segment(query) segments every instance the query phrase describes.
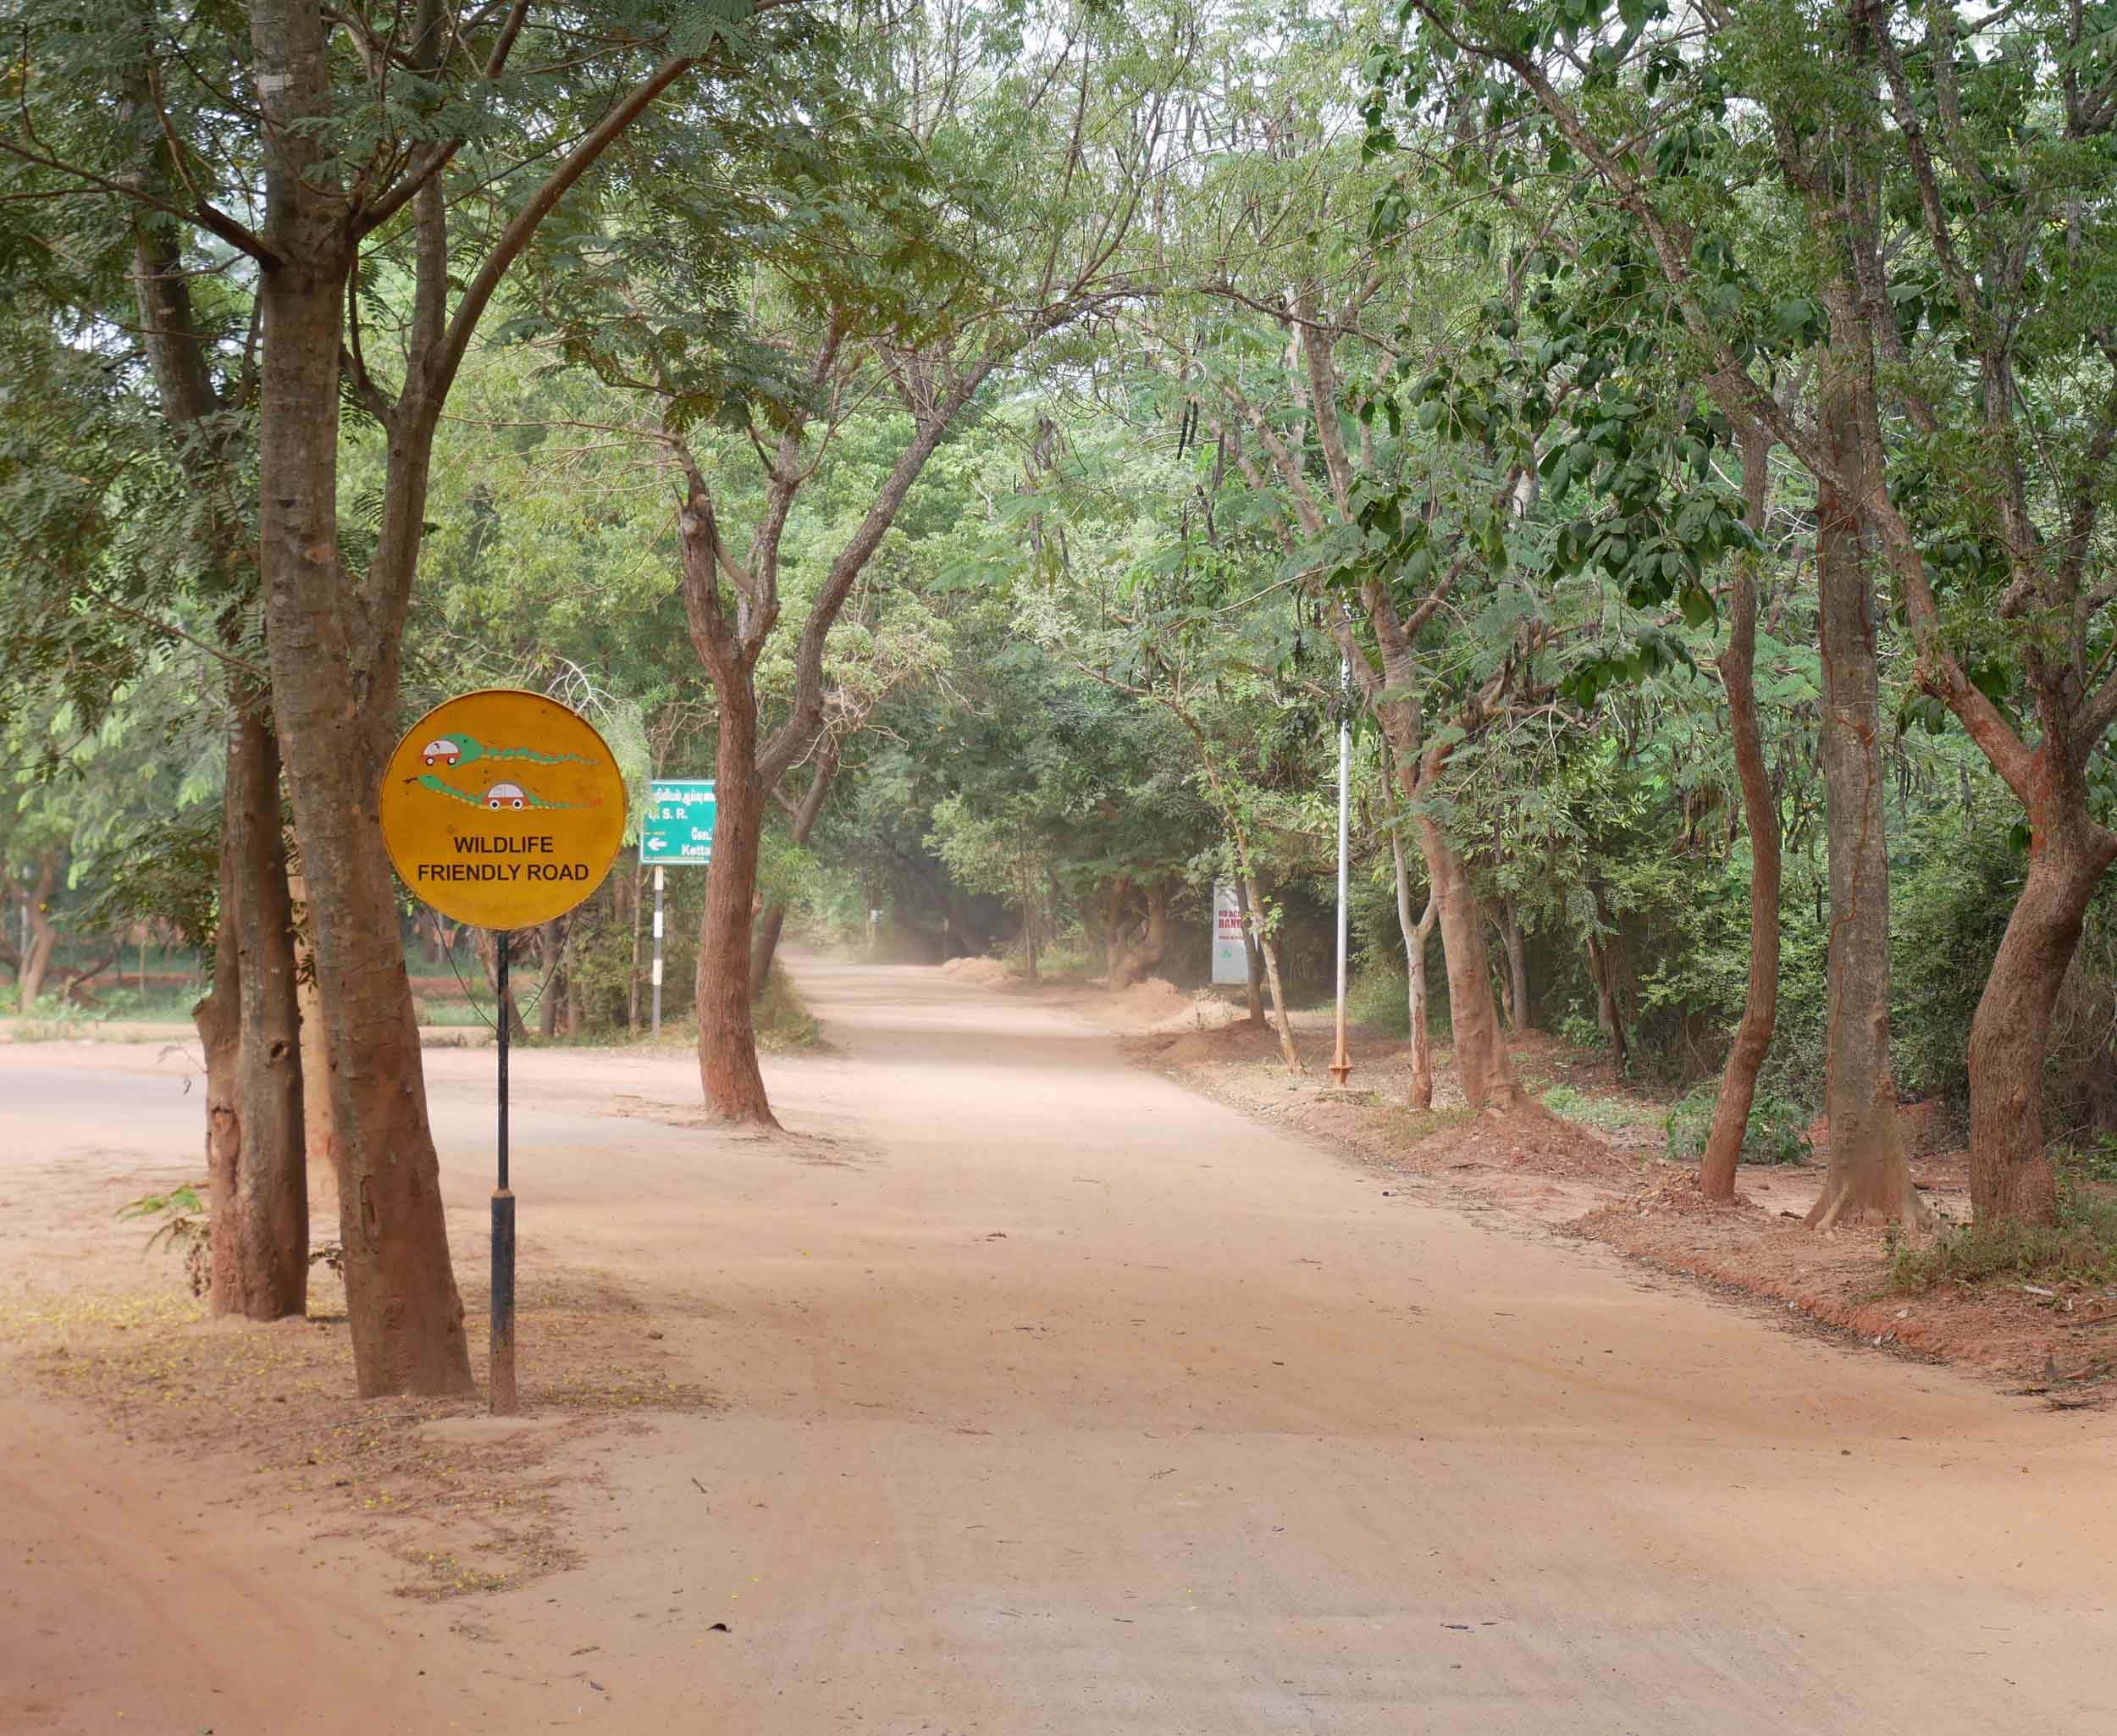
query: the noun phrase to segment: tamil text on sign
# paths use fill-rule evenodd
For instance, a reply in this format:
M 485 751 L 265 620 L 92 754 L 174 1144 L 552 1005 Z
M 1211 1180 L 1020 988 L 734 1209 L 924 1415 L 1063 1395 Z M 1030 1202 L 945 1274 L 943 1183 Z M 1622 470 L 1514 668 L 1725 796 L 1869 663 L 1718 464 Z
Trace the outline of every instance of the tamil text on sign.
M 642 827 L 641 855 L 644 862 L 662 865 L 710 864 L 717 811 L 716 788 L 713 781 L 658 779 L 652 784 L 653 803 Z

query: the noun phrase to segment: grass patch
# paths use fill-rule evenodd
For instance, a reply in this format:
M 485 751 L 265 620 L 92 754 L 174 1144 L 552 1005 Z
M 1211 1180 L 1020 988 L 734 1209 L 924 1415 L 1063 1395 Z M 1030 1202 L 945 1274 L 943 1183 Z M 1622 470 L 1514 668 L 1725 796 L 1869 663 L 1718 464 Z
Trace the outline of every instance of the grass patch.
M 456 1028 L 474 1026 L 494 1027 L 494 1003 L 458 998 L 433 998 L 414 997 L 415 1018 L 419 1025 L 436 1028 Z
M 1037 966 L 1039 980 L 1053 983 L 1079 986 L 1102 980 L 1108 963 L 1099 951 L 1081 944 L 1067 943 L 1046 947 L 1038 955 Z M 1013 965 L 1018 954 L 1009 954 L 1007 962 Z M 1150 968 L 1144 975 L 1152 976 L 1156 972 Z
M 2081 1181 L 2117 1186 L 2117 1136 L 2106 1136 L 2093 1142 L 2061 1153 L 2058 1161 L 2062 1181 Z
M 8 1020 L 5 1028 L 7 1039 L 17 1043 L 38 1043 L 68 1040 L 80 1037 L 85 1028 L 84 1021 L 78 1019 L 68 1020 L 31 1016 L 14 1018 Z
M 793 1052 L 815 1048 L 821 1042 L 821 1026 L 806 1009 L 785 969 L 775 962 L 768 976 L 764 992 L 752 1010 L 758 1048 L 770 1053 Z
M 1622 1100 L 1597 1097 L 1566 1084 L 1556 1084 L 1542 1092 L 1541 1101 L 1545 1108 L 1561 1117 L 1589 1127 L 1605 1131 L 1619 1131 L 1648 1125 L 1637 1106 Z
M 2048 1226 L 2006 1224 L 1946 1225 L 1927 1244 L 1896 1243 L 1891 1249 L 1891 1283 L 1899 1292 L 1919 1294 L 1949 1282 L 1971 1286 L 1998 1282 L 2036 1281 L 2049 1285 L 2117 1283 L 2117 1200 L 2074 1186 L 2061 1188 L 2059 1223 Z
M 1474 1120 L 1476 1113 L 1463 1106 L 1434 1109 L 1414 1110 L 1396 1103 L 1386 1106 L 1387 1129 L 1395 1143 L 1409 1146 L 1440 1133 Z
M 97 996 L 91 1015 L 94 1020 L 167 1023 L 191 1021 L 194 1006 L 205 991 L 204 986 L 152 984 L 144 992 L 136 987 L 116 987 Z

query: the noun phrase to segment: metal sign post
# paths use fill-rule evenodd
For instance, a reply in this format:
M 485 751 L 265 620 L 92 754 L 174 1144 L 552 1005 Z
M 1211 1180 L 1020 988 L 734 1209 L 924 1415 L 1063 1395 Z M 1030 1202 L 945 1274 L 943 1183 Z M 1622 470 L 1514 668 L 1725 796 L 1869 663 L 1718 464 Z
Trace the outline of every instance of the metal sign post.
M 496 932 L 497 1122 L 497 1168 L 495 1189 L 491 1198 L 491 1291 L 489 1386 L 492 1414 L 512 1415 L 517 1408 L 515 1341 L 515 1202 L 509 1176 L 509 1062 L 511 1020 L 509 1016 L 509 958 L 511 934 L 505 930 Z
M 1335 1085 L 1343 1088 L 1351 1070 L 1346 1047 L 1346 1020 L 1348 946 L 1349 784 L 1350 771 L 1349 661 L 1341 659 L 1341 689 L 1339 750 L 1337 860 L 1335 1053 L 1329 1070 Z
M 662 1017 L 665 870 L 659 863 L 654 871 L 655 906 L 653 915 L 653 942 L 651 967 L 652 1009 L 651 1032 L 657 1040 L 661 1033 Z
M 583 903 L 601 882 L 616 856 L 627 825 L 625 783 L 607 744 L 586 719 L 545 695 L 490 689 L 460 696 L 427 713 L 400 742 L 385 769 L 379 799 L 383 832 L 391 864 L 406 888 L 445 916 L 495 932 L 497 1004 L 497 1168 L 491 1206 L 489 1405 L 495 1415 L 516 1411 L 516 1228 L 509 1145 L 510 957 L 511 932 L 555 920 Z

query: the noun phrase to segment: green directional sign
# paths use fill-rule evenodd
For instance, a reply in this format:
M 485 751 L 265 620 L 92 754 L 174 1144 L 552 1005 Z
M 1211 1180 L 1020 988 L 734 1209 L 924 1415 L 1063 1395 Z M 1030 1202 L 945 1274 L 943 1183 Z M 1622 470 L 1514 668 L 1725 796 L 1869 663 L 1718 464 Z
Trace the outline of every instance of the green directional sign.
M 641 860 L 649 865 L 707 864 L 710 861 L 717 810 L 716 788 L 712 780 L 655 780 L 652 784 L 652 804 L 643 820 Z

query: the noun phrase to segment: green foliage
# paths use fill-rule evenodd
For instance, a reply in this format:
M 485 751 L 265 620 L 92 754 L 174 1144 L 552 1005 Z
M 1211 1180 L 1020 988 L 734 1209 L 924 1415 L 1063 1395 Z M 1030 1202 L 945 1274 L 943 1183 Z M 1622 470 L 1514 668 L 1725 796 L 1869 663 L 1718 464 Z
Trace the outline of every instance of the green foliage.
M 1371 969 L 1355 975 L 1348 984 L 1346 999 L 1348 1021 L 1356 1026 L 1394 1037 L 1405 1037 L 1410 1033 L 1406 981 L 1401 973 Z M 1431 1032 L 1433 1022 L 1429 1007 L 1429 1028 Z
M 2117 1201 L 2101 1190 L 2075 1187 L 2061 1191 L 2059 1223 L 2050 1226 L 2008 1223 L 1944 1225 L 1929 1242 L 1899 1241 L 1891 1252 L 1891 1281 L 1899 1291 L 1919 1294 L 1948 1284 L 1973 1287 L 1987 1284 L 2035 1282 L 2048 1285 L 2104 1285 L 2117 1281 Z
M 220 827 L 218 813 L 178 812 L 135 821 L 97 850 L 83 870 L 82 879 L 88 890 L 79 910 L 81 932 L 110 933 L 141 921 L 162 923 L 188 947 L 202 951 L 211 948 L 217 926 Z
M 2063 1153 L 2059 1159 L 2060 1177 L 2076 1185 L 2087 1184 L 2099 1187 L 2117 1187 L 2117 1134 L 2112 1134 Z
M 1754 1097 L 1741 1150 L 1743 1160 L 1759 1164 L 1798 1164 L 1809 1161 L 1812 1154 L 1806 1116 L 1799 1106 L 1784 1097 L 1761 1091 Z M 1667 1154 L 1673 1160 L 1693 1162 L 1703 1155 L 1718 1103 L 1720 1086 L 1716 1081 L 1695 1086 L 1673 1105 L 1663 1120 Z
M 759 1048 L 766 1053 L 790 1053 L 814 1048 L 822 1042 L 822 1028 L 801 1000 L 784 967 L 776 962 L 768 976 L 763 992 L 752 1009 Z
M 1637 1105 L 1622 1100 L 1596 1096 L 1566 1084 L 1556 1084 L 1543 1091 L 1540 1100 L 1548 1110 L 1567 1120 L 1602 1131 L 1617 1131 L 1639 1126 L 1645 1118 Z
M 206 1202 L 207 1181 L 180 1185 L 166 1194 L 143 1196 L 122 1206 L 115 1215 L 122 1220 L 147 1220 L 154 1225 L 142 1254 L 163 1248 L 182 1254 L 186 1281 L 193 1296 L 203 1296 L 210 1286 L 212 1263 L 210 1212 Z M 308 1255 L 309 1266 L 323 1265 L 342 1277 L 344 1258 L 342 1244 L 335 1241 L 312 1247 Z
M 878 907 L 905 954 L 1003 949 L 1025 926 L 1053 974 L 1092 974 L 1111 935 L 1136 934 L 1147 886 L 1169 894 L 1175 976 L 1201 965 L 1210 882 L 1244 861 L 1298 1000 L 1329 981 L 1340 635 L 1379 660 L 1374 597 L 1412 623 L 1385 689 L 1354 699 L 1351 1016 L 1405 1030 L 1403 944 L 1388 838 L 1436 823 L 1527 934 L 1533 1008 L 1541 1027 L 1600 1042 L 1590 945 L 1614 960 L 1633 1075 L 1677 1086 L 1716 1079 L 1747 988 L 1750 881 L 1716 661 L 1732 566 L 1763 602 L 1755 682 L 1786 854 L 1778 1026 L 1744 1154 L 1792 1161 L 1821 1092 L 1829 936 L 1813 556 L 1818 495 L 1784 442 L 1754 538 L 1742 523 L 1741 408 L 1715 395 L 1738 375 L 1774 395 L 1796 429 L 1813 425 L 1838 235 L 1783 174 L 1779 144 L 1867 139 L 1832 171 L 1866 175 L 1884 218 L 1882 434 L 1895 509 L 1940 596 L 1942 639 L 1968 681 L 2026 731 L 2037 670 L 2085 689 L 2112 664 L 2107 525 L 2076 536 L 2065 516 L 2086 495 L 2117 324 L 2108 191 L 2117 143 L 2070 119 L 2060 75 L 2103 87 L 2113 40 L 2036 8 L 1958 30 L 1952 60 L 1904 8 L 1874 25 L 1908 34 L 1904 75 L 1946 165 L 1936 220 L 1877 104 L 1884 81 L 1848 71 L 1849 14 L 1755 5 L 1716 27 L 1651 0 L 1414 0 L 1385 45 L 1387 13 L 1150 4 L 815 14 L 714 8 L 536 14 L 498 79 L 482 76 L 502 12 L 469 13 L 444 66 L 355 53 L 356 25 L 334 25 L 332 102 L 317 124 L 331 162 L 386 180 L 426 143 L 446 139 L 447 257 L 460 279 L 549 165 L 518 141 L 563 140 L 672 46 L 710 44 L 714 64 L 644 119 L 560 205 L 473 343 L 435 451 L 401 697 L 406 711 L 475 682 L 551 691 L 590 710 L 623 763 L 635 803 L 651 774 L 704 775 L 719 723 L 680 584 L 679 438 L 710 487 L 733 564 L 776 523 L 774 618 L 754 650 L 764 733 L 788 715 L 799 626 L 921 429 L 938 434 L 831 628 L 822 668 L 834 782 L 798 845 L 788 815 L 768 815 L 759 889 L 796 927 L 859 940 Z M 246 15 L 30 1 L 14 19 L 16 152 L 0 164 L 0 962 L 41 867 L 56 866 L 49 911 L 80 963 L 82 942 L 145 920 L 198 948 L 213 938 L 218 760 L 229 672 L 262 656 L 250 558 L 256 275 L 224 236 L 169 215 L 144 232 L 175 249 L 218 406 L 198 429 L 175 430 L 141 343 L 131 263 L 141 233 L 108 193 L 163 158 L 167 122 L 190 194 L 247 211 L 262 169 Z M 1888 717 L 1896 1077 L 1958 1106 L 1985 971 L 2027 870 L 2014 801 L 1954 727 L 1901 610 L 1877 612 Z M 2093 905 L 2067 979 L 2048 1081 L 2057 1131 L 2117 1128 L 2117 893 Z M 561 992 L 598 1040 L 644 1023 L 645 921 L 636 865 L 576 917 Z M 384 395 L 407 352 L 417 213 L 398 211 L 363 241 L 350 299 Z M 341 544 L 357 578 L 373 553 L 391 442 L 350 379 L 340 463 Z M 1413 801 L 1385 782 L 1376 705 L 1415 703 L 1418 730 L 1445 761 Z M 703 875 L 671 876 L 665 1012 L 691 1016 Z M 2016 567 L 2078 549 L 2080 611 L 2011 592 Z M 1587 132 L 1568 136 L 1521 73 L 1522 57 L 1551 67 Z M 1622 137 L 1637 197 L 1611 198 L 1580 145 Z M 1668 1118 L 1672 1154 L 1702 1146 L 1715 1087 L 1701 1085 Z M 1963 304 L 1931 222 L 1960 242 L 1989 308 Z M 774 976 L 760 1030 L 814 1036 Z M 2015 550 L 1994 478 L 2027 465 Z M 1988 360 L 2013 384 L 2001 428 L 1982 413 Z M 2117 782 L 2108 748 L 2082 773 L 2106 817 Z M 1558 1088 L 1560 1112 L 1614 1125 L 1603 1101 Z M 803 479 L 775 521 L 780 440 Z M 1683 264 L 1680 294 L 1643 222 L 1650 213 Z M 47 160 L 53 152 L 106 175 L 91 192 Z M 1448 992 L 1437 943 L 1429 976 L 1438 1032 Z M 779 793 L 794 799 L 825 761 L 801 758 Z
M 205 1295 L 210 1280 L 210 1225 L 205 1199 L 207 1182 L 183 1184 L 166 1194 L 142 1196 L 120 1207 L 115 1215 L 121 1220 L 148 1220 L 153 1226 L 142 1252 L 148 1254 L 163 1247 L 181 1254 L 189 1287 L 195 1296 Z

